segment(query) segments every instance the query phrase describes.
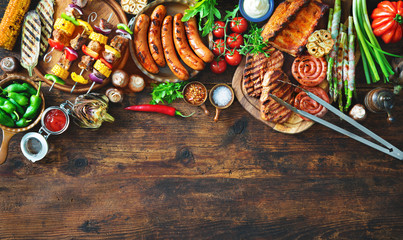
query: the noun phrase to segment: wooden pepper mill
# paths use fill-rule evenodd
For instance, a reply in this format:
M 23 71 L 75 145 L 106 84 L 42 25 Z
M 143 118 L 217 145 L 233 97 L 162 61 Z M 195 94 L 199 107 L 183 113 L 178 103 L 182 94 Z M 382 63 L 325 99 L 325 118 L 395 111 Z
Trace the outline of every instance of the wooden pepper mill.
M 367 93 L 364 102 L 368 110 L 375 113 L 386 111 L 386 112 L 388 116 L 387 121 L 390 123 L 394 122 L 395 120 L 391 113 L 391 109 L 393 108 L 394 104 L 394 96 L 393 91 L 388 89 L 382 88 L 376 88 Z

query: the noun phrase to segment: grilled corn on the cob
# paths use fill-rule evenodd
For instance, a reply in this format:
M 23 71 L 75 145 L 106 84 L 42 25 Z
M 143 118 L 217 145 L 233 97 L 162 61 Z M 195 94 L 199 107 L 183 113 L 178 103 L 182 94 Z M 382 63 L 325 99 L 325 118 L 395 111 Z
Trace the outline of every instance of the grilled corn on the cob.
M 107 78 L 109 77 L 112 71 L 111 69 L 110 69 L 103 63 L 99 60 L 97 60 L 94 65 L 94 67 L 96 70 Z
M 99 42 L 101 44 L 102 44 L 106 45 L 107 43 L 108 37 L 103 35 L 99 33 L 93 32 L 92 31 L 89 37 L 90 40 L 91 38 L 91 40 Z
M 62 18 L 57 18 L 54 25 L 54 29 L 57 29 L 63 31 L 68 37 L 72 36 L 75 30 L 75 25 L 69 21 L 66 20 Z
M 62 68 L 59 64 L 55 64 L 53 68 L 51 70 L 54 74 L 55 75 L 64 80 L 68 79 L 69 73 L 66 69 Z
M 10 0 L 0 24 L 0 47 L 4 48 L 8 50 L 12 50 L 13 49 L 20 30 L 22 21 L 24 16 L 28 9 L 30 4 L 30 0 Z

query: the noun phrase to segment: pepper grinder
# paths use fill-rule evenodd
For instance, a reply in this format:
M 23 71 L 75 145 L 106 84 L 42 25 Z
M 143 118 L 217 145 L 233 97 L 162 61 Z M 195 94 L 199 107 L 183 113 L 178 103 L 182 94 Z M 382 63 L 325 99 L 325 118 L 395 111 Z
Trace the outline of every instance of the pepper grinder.
M 386 111 L 386 112 L 388 116 L 387 121 L 390 123 L 394 122 L 395 120 L 391 113 L 391 109 L 393 108 L 394 104 L 394 96 L 393 91 L 388 89 L 382 88 L 379 87 L 374 89 L 366 94 L 364 102 L 368 110 L 375 113 Z

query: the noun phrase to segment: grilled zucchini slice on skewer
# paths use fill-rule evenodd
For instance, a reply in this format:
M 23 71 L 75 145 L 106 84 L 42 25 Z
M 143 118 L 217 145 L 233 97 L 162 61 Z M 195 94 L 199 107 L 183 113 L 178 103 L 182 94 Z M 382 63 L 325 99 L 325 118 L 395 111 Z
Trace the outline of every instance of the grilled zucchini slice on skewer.
M 42 26 L 41 31 L 40 57 L 41 57 L 45 54 L 48 46 L 48 38 L 50 38 L 52 33 L 53 26 L 54 20 L 54 0 L 41 0 L 37 6 L 35 11 L 39 14 Z
M 22 34 L 21 55 L 21 65 L 28 70 L 30 76 L 32 76 L 32 72 L 33 68 L 37 65 L 39 56 L 40 48 L 41 24 L 40 17 L 36 11 L 32 10 L 27 13 L 24 22 Z

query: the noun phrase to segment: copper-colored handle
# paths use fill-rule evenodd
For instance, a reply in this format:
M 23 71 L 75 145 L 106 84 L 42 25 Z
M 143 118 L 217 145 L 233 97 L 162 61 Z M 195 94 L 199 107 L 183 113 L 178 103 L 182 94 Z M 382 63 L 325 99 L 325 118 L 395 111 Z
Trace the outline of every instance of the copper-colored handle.
M 15 133 L 11 132 L 8 132 L 3 130 L 3 138 L 0 150 L 0 164 L 3 164 L 5 161 L 7 157 L 8 153 L 8 148 L 10 139 L 14 136 Z
M 200 106 L 204 111 L 205 115 L 207 115 L 207 117 L 210 113 L 206 107 L 204 103 L 201 105 Z
M 219 118 L 219 115 L 221 111 L 221 109 L 217 108 L 216 109 L 216 113 L 214 119 L 215 122 L 217 122 Z

